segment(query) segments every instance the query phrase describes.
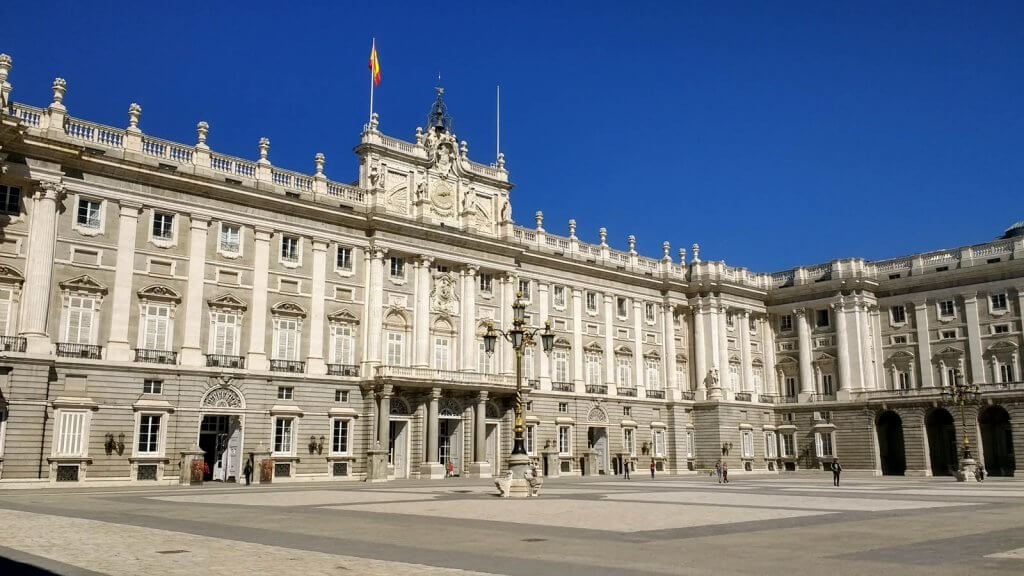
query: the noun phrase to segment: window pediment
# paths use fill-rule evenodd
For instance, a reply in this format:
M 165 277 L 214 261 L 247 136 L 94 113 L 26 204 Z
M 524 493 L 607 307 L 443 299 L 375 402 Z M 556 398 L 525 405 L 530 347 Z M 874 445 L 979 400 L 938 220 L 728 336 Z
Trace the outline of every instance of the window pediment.
M 676 362 L 679 363 L 686 363 L 688 359 L 687 355 L 682 352 L 680 352 L 676 354 Z
M 938 356 L 957 357 L 963 356 L 963 351 L 959 349 L 952 347 L 946 347 L 939 351 L 934 355 Z
M 87 275 L 82 275 L 59 283 L 60 288 L 64 291 L 71 292 L 80 292 L 104 295 L 107 293 L 107 287 L 93 278 Z
M 821 353 L 815 358 L 814 363 L 824 363 L 833 362 L 836 360 L 834 356 L 826 353 Z
M 138 296 L 140 300 L 163 301 L 178 303 L 181 301 L 181 296 L 178 292 L 167 286 L 161 285 L 150 285 L 138 291 Z
M 359 324 L 359 319 L 347 309 L 340 309 L 332 313 L 327 316 L 328 321 L 334 323 L 338 323 Z
M 632 350 L 628 346 L 622 345 L 614 349 L 615 354 L 618 355 L 628 356 L 632 356 Z
M 306 317 L 306 311 L 299 305 L 293 302 L 285 301 L 287 302 L 280 302 L 276 304 L 271 308 L 272 314 L 281 316 Z
M 656 349 L 652 349 L 644 352 L 644 358 L 649 359 L 658 360 L 660 359 L 660 355 Z
M 20 271 L 12 267 L 0 264 L 0 283 L 13 284 L 22 284 L 24 281 L 24 276 Z
M 588 352 L 594 352 L 599 353 L 603 352 L 602 346 L 595 341 L 591 341 L 584 346 L 584 350 Z
M 570 341 L 563 337 L 555 338 L 554 345 L 555 347 L 566 348 L 571 348 L 571 344 Z
M 990 354 L 1007 353 L 1011 353 L 1016 351 L 1017 347 L 1014 343 L 1007 341 L 1000 341 L 993 344 L 986 349 L 986 353 Z
M 243 312 L 247 309 L 246 304 L 241 300 L 232 294 L 228 293 L 209 300 L 208 303 L 209 307 L 214 308 L 233 310 Z

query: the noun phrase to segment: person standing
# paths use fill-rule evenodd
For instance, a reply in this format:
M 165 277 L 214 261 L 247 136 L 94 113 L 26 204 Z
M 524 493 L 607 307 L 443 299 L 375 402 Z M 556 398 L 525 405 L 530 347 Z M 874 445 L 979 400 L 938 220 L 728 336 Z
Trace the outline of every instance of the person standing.
M 834 486 L 838 487 L 840 484 L 840 474 L 842 470 L 842 467 L 838 459 L 834 459 L 831 464 L 830 467 L 833 474 L 833 480 Z
M 248 486 L 250 485 L 253 471 L 253 467 L 252 458 L 246 460 L 243 472 L 245 480 L 245 484 Z
M 725 462 L 722 465 L 722 479 L 723 483 L 729 483 L 728 476 L 728 466 Z
M 449 477 L 453 477 L 454 475 L 454 468 L 453 463 L 450 459 L 447 461 L 446 468 L 446 478 Z
M 723 472 L 721 459 L 715 463 L 715 474 L 717 478 L 718 483 L 722 483 Z
M 624 479 L 629 481 L 630 477 L 630 469 L 629 471 L 630 464 L 629 460 L 625 458 L 622 459 L 623 465 Z
M 650 468 L 651 478 L 653 479 L 655 478 L 656 466 L 656 464 L 653 458 L 652 459 L 650 464 Z

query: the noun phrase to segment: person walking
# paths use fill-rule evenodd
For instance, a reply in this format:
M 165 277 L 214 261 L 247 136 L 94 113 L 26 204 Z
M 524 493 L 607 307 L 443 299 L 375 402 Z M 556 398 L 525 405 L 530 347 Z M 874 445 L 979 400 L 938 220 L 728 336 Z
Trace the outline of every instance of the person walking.
M 446 468 L 446 478 L 453 477 L 454 475 L 454 468 L 453 463 L 450 459 L 447 461 Z
M 655 478 L 656 466 L 656 464 L 653 458 L 652 459 L 650 464 L 650 468 L 651 478 L 653 479 Z
M 715 463 L 715 474 L 717 478 L 718 483 L 722 484 L 722 476 L 723 472 L 721 459 Z
M 252 458 L 246 460 L 245 467 L 244 465 L 243 472 L 246 486 L 250 486 L 253 470 Z
M 628 459 L 623 458 L 622 463 L 623 461 L 623 465 L 624 479 L 626 480 L 630 480 L 630 463 Z
M 728 466 L 725 462 L 722 465 L 722 479 L 723 483 L 729 483 L 728 476 Z
M 831 464 L 830 468 L 833 474 L 833 480 L 834 486 L 838 487 L 840 484 L 840 474 L 842 470 L 842 467 L 838 459 L 834 459 Z

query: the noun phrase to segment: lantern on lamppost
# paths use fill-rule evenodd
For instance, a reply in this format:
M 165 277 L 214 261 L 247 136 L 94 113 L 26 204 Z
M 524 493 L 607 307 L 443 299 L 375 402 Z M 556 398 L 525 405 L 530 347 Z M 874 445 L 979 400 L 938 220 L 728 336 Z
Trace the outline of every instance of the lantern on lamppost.
M 977 384 L 966 382 L 961 368 L 955 368 L 954 377 L 947 387 L 941 392 L 945 399 L 959 406 L 960 410 L 963 442 L 963 454 L 960 465 L 960 474 L 957 479 L 964 482 L 975 474 L 976 463 L 972 456 L 970 446 L 970 439 L 967 426 L 965 406 L 977 401 L 980 396 L 979 388 Z

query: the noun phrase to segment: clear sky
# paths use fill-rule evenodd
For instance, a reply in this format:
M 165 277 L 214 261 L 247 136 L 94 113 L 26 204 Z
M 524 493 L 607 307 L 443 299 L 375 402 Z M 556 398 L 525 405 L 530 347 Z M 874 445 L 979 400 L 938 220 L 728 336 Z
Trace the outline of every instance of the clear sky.
M 532 227 L 534 211 L 544 210 L 546 230 L 567 236 L 567 219 L 576 218 L 580 239 L 596 243 L 598 227 L 606 226 L 612 246 L 624 249 L 627 235 L 636 234 L 640 253 L 659 257 L 664 239 L 675 249 L 700 242 L 703 257 L 767 272 L 845 257 L 882 258 L 988 241 L 1024 214 L 1024 3 L 1020 2 L 553 2 L 247 2 L 223 9 L 218 2 L 45 2 L 8 0 L 0 26 L 0 50 L 13 56 L 14 100 L 37 105 L 49 103 L 52 78 L 67 78 L 70 115 L 125 127 L 129 102 L 143 105 L 142 128 L 148 135 L 194 143 L 196 121 L 209 121 L 214 151 L 256 159 L 258 138 L 270 137 L 273 164 L 311 174 L 315 152 L 325 152 L 329 178 L 354 181 L 357 165 L 352 151 L 368 112 L 368 57 L 371 37 L 376 36 L 384 80 L 374 99 L 384 133 L 410 140 L 425 120 L 440 71 L 458 137 L 468 141 L 471 159 L 490 164 L 495 156 L 495 85 L 502 85 L 502 146 L 515 187 L 512 200 L 516 222 Z

